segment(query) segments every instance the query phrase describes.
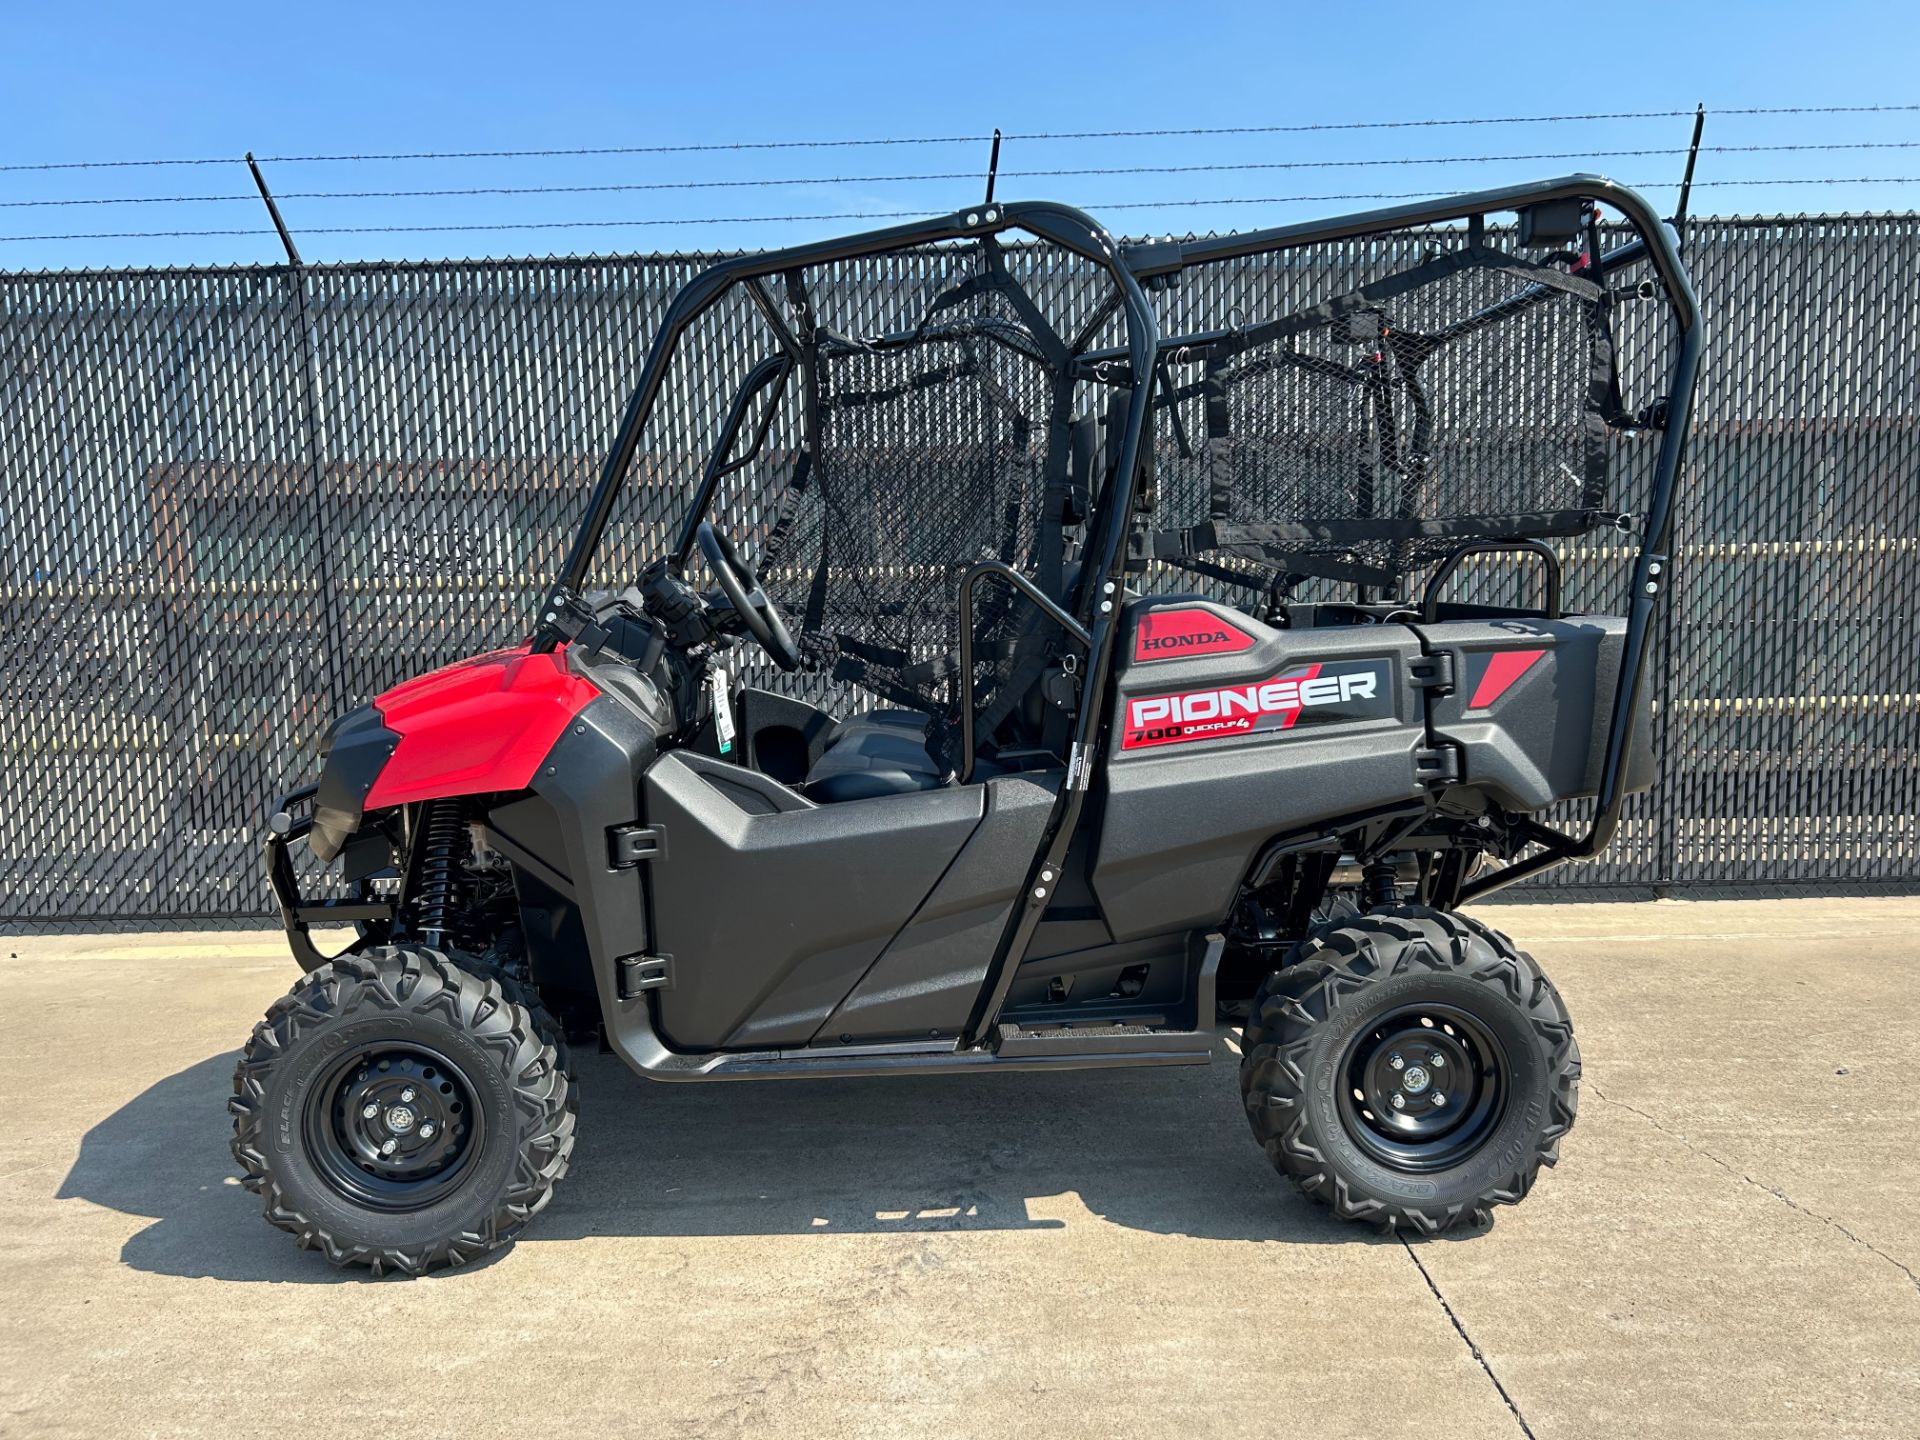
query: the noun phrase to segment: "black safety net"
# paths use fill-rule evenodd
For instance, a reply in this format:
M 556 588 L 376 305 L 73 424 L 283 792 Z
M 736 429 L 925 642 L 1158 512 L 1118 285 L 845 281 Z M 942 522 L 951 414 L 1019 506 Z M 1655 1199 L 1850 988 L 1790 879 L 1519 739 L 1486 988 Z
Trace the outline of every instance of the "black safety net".
M 1173 351 L 1155 392 L 1164 413 L 1153 528 L 1139 543 L 1158 560 L 1224 564 L 1266 586 L 1312 576 L 1397 590 L 1407 575 L 1468 543 L 1579 535 L 1619 520 L 1609 489 L 1609 427 L 1620 421 L 1608 292 L 1583 274 L 1584 253 L 1536 258 L 1468 243 L 1298 309 Z
M 1037 300 L 1013 277 L 998 246 L 977 244 L 925 252 L 926 277 L 894 305 L 893 328 L 857 335 L 832 324 L 832 287 L 811 276 L 789 276 L 785 290 L 816 375 L 812 419 L 798 461 L 778 479 L 760 557 L 767 588 L 795 623 L 808 674 L 833 683 L 848 705 L 877 704 L 925 713 L 934 754 L 958 766 L 953 741 L 962 706 L 971 704 L 989 738 L 1059 647 L 1058 635 L 1017 592 L 994 580 L 978 585 L 972 623 L 975 664 L 970 686 L 960 684 L 961 586 L 967 571 L 985 559 L 1007 564 L 1060 600 L 1079 513 L 1065 502 L 1066 417 L 1073 395 L 1066 347 Z

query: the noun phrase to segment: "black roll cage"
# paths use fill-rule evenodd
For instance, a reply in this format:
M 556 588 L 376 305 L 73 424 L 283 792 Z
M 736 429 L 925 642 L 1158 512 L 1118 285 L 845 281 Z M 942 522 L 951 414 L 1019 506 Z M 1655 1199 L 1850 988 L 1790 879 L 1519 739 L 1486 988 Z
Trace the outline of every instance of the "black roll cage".
M 1209 239 L 1128 247 L 1127 259 L 1143 280 L 1196 266 L 1384 232 L 1466 220 L 1473 234 L 1489 214 L 1522 211 L 1563 202 L 1591 202 L 1613 208 L 1626 218 L 1638 238 L 1597 258 L 1598 279 L 1645 259 L 1658 276 L 1677 329 L 1677 343 L 1659 424 L 1662 433 L 1639 551 L 1632 568 L 1630 603 L 1619 682 L 1612 709 L 1595 811 L 1584 836 L 1570 835 L 1531 820 L 1519 821 L 1519 833 L 1540 851 L 1463 885 L 1458 900 L 1469 901 L 1571 859 L 1590 858 L 1606 846 L 1618 829 L 1626 798 L 1625 779 L 1658 603 L 1670 585 L 1674 501 L 1689 428 L 1691 406 L 1704 338 L 1697 296 L 1682 261 L 1677 236 L 1640 193 L 1596 174 L 1576 175 Z M 1223 338 L 1226 331 L 1161 338 L 1155 360 Z M 1120 351 L 1086 353 L 1081 362 L 1094 366 L 1120 362 Z
M 703 271 L 677 294 L 663 320 L 588 503 L 587 512 L 534 635 L 534 649 L 549 652 L 566 637 L 559 623 L 575 607 L 678 345 L 690 325 L 740 284 L 768 322 L 780 350 L 751 369 L 731 405 L 677 538 L 674 559 L 683 566 L 719 479 L 757 452 L 769 422 L 764 415 L 745 457 L 726 463 L 755 395 L 800 370 L 811 387 L 810 359 L 762 281 L 796 270 L 933 244 L 1025 231 L 1103 268 L 1114 288 L 1068 347 L 1075 370 L 1089 378 L 1151 377 L 1180 349 L 1210 344 L 1228 331 L 1163 338 L 1143 287 L 1191 267 L 1409 228 L 1466 221 L 1475 235 L 1488 215 L 1571 201 L 1610 206 L 1625 217 L 1638 237 L 1598 258 L 1599 277 L 1645 259 L 1658 275 L 1679 336 L 1659 427 L 1662 435 L 1640 549 L 1633 566 L 1628 624 L 1594 815 L 1584 836 L 1571 835 L 1525 819 L 1518 832 L 1539 851 L 1462 886 L 1458 899 L 1467 901 L 1568 860 L 1596 855 L 1616 833 L 1625 801 L 1625 779 L 1656 609 L 1670 582 L 1673 509 L 1703 339 L 1698 303 L 1674 234 L 1640 194 L 1601 176 L 1577 175 L 1201 240 L 1121 246 L 1089 214 L 1052 202 L 995 202 L 931 219 L 722 262 Z M 1085 702 L 1076 717 L 1065 785 L 1029 877 L 1028 896 L 1049 894 L 1076 826 L 1112 701 L 1108 686 L 1153 393 L 1152 383 L 1131 384 L 1114 477 L 1096 511 L 1070 634 L 1086 647 Z M 1018 955 L 1045 905 L 1029 903 L 1009 939 L 995 983 L 976 1008 L 969 1039 L 995 1014 L 1016 969 L 1003 958 Z M 1118 308 L 1125 326 L 1125 344 L 1096 351 L 1082 349 Z M 963 584 L 964 599 L 987 571 L 976 567 Z

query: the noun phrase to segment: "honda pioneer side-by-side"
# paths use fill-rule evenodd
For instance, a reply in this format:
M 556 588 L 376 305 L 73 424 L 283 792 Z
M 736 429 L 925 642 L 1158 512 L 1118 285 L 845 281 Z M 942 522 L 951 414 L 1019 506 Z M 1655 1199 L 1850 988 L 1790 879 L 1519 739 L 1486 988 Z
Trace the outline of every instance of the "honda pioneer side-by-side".
M 1534 961 L 1460 905 L 1610 842 L 1630 794 L 1652 783 L 1648 638 L 1671 576 L 1669 533 L 1702 331 L 1674 234 L 1637 193 L 1587 175 L 1222 238 L 1126 244 L 1063 204 L 993 202 L 940 219 L 714 264 L 667 309 L 566 558 L 519 644 L 399 683 L 327 730 L 317 782 L 283 798 L 264 838 L 269 876 L 302 977 L 255 1029 L 235 1073 L 233 1152 L 270 1221 L 334 1261 L 414 1274 L 509 1242 L 549 1200 L 575 1145 L 574 1051 L 597 1042 L 650 1079 L 688 1081 L 1204 1064 L 1236 1021 L 1245 1112 L 1272 1166 L 1341 1217 L 1426 1233 L 1475 1222 L 1525 1195 L 1574 1122 L 1580 1060 L 1566 1007 Z M 348 926 L 355 937 L 328 956 L 317 929 Z

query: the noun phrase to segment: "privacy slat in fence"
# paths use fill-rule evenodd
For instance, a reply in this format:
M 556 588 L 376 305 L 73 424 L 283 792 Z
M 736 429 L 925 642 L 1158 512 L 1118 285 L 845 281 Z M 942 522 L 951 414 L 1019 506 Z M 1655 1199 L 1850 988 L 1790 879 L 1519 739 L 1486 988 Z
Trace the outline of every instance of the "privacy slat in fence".
M 315 740 L 331 717 L 406 675 L 521 635 L 558 563 L 659 315 L 699 257 L 0 276 L 0 921 L 205 919 L 266 914 L 256 831 L 274 796 L 308 777 Z M 1534 888 L 1579 893 L 1598 887 L 1862 886 L 1920 880 L 1920 376 L 1909 345 L 1920 216 L 1694 221 L 1687 244 L 1710 335 L 1680 513 L 1680 580 L 1653 664 L 1661 785 L 1631 803 L 1617 844 L 1596 863 L 1553 871 Z M 678 508 L 714 418 L 755 356 L 724 314 L 672 415 L 647 438 L 635 507 L 617 532 L 625 558 L 644 552 Z M 1213 270 L 1167 298 L 1167 325 L 1261 308 L 1273 289 L 1348 282 L 1409 258 L 1405 239 Z M 831 300 L 854 326 L 894 289 L 921 284 L 910 259 L 888 258 Z M 1571 586 L 1616 580 L 1624 549 L 1581 544 Z M 1064 309 L 1088 303 L 1065 273 L 1051 278 Z

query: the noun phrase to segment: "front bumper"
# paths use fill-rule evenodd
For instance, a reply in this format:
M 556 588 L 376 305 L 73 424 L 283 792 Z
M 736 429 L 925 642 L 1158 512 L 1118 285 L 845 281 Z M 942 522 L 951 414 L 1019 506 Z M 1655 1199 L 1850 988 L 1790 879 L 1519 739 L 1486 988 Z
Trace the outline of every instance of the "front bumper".
M 268 878 L 293 955 L 304 971 L 310 972 L 344 954 L 357 952 L 366 942 L 364 935 L 331 956 L 322 952 L 313 943 L 310 926 L 392 920 L 394 905 L 377 901 L 327 898 L 310 900 L 302 896 L 291 853 L 292 843 L 306 839 L 314 826 L 314 803 L 318 785 L 308 785 L 283 795 L 267 825 L 263 849 Z

